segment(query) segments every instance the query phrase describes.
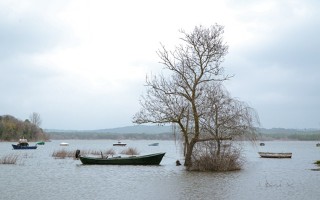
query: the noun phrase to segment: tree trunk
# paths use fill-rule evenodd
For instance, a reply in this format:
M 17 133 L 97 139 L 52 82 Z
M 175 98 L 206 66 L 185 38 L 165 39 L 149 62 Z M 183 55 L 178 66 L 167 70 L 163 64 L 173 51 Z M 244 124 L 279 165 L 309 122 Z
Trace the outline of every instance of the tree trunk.
M 217 150 L 216 154 L 219 158 L 220 155 L 221 149 L 221 141 L 219 139 L 215 142 L 217 142 Z
M 185 162 L 184 164 L 188 170 L 191 166 L 192 168 L 192 154 L 193 148 L 196 142 L 196 140 L 192 139 L 190 143 L 190 144 L 187 145 L 186 149 Z

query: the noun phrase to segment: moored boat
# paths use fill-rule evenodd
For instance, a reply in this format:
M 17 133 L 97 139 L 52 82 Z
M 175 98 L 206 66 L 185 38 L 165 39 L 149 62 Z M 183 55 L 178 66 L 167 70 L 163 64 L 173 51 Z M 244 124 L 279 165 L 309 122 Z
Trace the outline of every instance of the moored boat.
M 39 145 L 44 145 L 46 143 L 44 141 L 40 141 L 35 144 Z
M 33 146 L 29 146 L 29 144 L 27 140 L 28 139 L 26 139 L 22 138 L 24 139 L 19 139 L 18 144 L 12 144 L 13 149 L 17 150 L 24 149 L 36 149 L 37 147 L 37 145 Z
M 260 146 L 265 146 L 265 143 L 260 143 Z
M 63 142 L 59 144 L 61 145 L 59 146 L 69 146 L 69 143 Z
M 158 146 L 160 144 L 158 143 L 153 143 L 151 144 L 147 145 L 149 146 Z
M 292 157 L 292 153 L 281 153 L 265 152 L 258 152 L 258 154 L 259 154 L 261 158 L 290 158 Z
M 113 144 L 113 146 L 126 146 L 128 144 L 124 143 L 123 143 L 119 141 L 118 142 Z
M 159 165 L 165 153 L 158 153 L 139 156 L 117 157 L 110 157 L 112 158 L 104 157 L 100 157 L 102 158 L 96 157 L 88 157 L 79 155 L 80 153 L 79 151 L 78 153 L 80 160 L 83 164 L 90 165 Z M 78 157 L 77 154 L 76 157 Z
M 320 143 L 318 143 L 317 142 L 316 147 L 320 147 Z

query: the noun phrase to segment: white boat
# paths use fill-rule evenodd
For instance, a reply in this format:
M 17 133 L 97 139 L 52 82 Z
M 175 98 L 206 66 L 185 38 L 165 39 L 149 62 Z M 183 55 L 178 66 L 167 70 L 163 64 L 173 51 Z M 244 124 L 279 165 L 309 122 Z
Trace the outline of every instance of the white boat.
M 61 145 L 59 146 L 69 146 L 69 143 L 63 142 L 59 144 Z
M 292 153 L 280 153 L 264 152 L 258 152 L 258 154 L 259 154 L 261 158 L 290 158 L 292 157 Z

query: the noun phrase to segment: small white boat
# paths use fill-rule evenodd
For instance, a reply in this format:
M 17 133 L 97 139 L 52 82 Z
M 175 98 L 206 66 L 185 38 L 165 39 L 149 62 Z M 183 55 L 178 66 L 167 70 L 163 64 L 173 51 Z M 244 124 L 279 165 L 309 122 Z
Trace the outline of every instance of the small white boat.
M 261 158 L 290 158 L 292 157 L 292 153 L 280 153 L 264 152 L 258 152 L 258 154 L 259 154 Z
M 61 145 L 59 146 L 69 146 L 69 143 L 63 142 L 59 144 Z

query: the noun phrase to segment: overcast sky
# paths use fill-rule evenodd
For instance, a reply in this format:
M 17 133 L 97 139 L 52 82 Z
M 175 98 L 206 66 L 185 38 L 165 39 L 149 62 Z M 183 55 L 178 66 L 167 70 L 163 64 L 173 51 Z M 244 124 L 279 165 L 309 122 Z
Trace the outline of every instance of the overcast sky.
M 319 112 L 320 108 L 320 0 L 271 0 L 267 1 L 247 0 L 242 1 L 234 0 L 163 0 L 159 1 L 141 0 L 121 0 L 117 1 L 95 0 L 28 0 L 0 0 L 0 115 L 8 114 L 22 120 L 27 119 L 32 112 L 40 113 L 42 120 L 42 129 L 95 129 L 112 128 L 132 125 L 132 117 L 140 109 L 139 98 L 147 90 L 144 86 L 146 74 L 156 74 L 162 69 L 156 52 L 162 43 L 170 49 L 179 43 L 180 29 L 190 32 L 196 26 L 202 25 L 208 27 L 216 23 L 225 26 L 224 40 L 229 46 L 229 52 L 223 64 L 226 73 L 235 75 L 226 85 L 232 96 L 246 102 L 257 111 L 263 128 L 320 128 Z

